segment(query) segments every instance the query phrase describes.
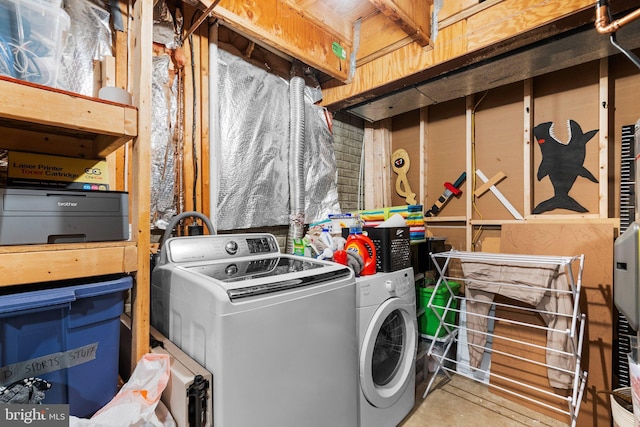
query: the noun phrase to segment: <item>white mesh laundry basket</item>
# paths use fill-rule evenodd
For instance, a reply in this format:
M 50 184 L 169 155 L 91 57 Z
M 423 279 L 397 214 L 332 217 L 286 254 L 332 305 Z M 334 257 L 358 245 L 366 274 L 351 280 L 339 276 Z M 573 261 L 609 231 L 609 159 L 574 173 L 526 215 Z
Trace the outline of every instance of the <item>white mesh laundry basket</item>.
M 634 419 L 632 409 L 630 410 L 626 409 L 624 400 L 616 396 L 616 394 L 622 395 L 626 397 L 630 400 L 632 395 L 631 388 L 629 387 L 614 389 L 615 394 L 611 394 L 610 397 L 613 419 L 614 423 L 614 427 L 634 427 Z

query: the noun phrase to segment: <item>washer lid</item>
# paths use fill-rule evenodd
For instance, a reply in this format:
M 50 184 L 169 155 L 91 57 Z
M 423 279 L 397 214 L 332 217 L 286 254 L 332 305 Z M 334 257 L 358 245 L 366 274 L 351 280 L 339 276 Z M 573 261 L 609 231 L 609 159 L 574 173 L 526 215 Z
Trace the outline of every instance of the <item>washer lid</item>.
M 395 297 L 383 302 L 373 315 L 365 333 L 360 354 L 360 381 L 363 393 L 368 401 L 374 406 L 380 408 L 387 408 L 394 404 L 402 395 L 414 374 L 414 364 L 417 348 L 417 322 L 415 316 L 415 306 Z
M 341 265 L 324 261 L 318 261 L 311 258 L 284 254 L 279 256 L 263 256 L 233 260 L 228 260 L 201 264 L 183 265 L 179 267 L 191 272 L 207 276 L 219 283 L 226 289 L 228 295 L 231 300 L 276 292 L 296 288 L 314 285 L 349 277 L 353 274 L 349 269 Z

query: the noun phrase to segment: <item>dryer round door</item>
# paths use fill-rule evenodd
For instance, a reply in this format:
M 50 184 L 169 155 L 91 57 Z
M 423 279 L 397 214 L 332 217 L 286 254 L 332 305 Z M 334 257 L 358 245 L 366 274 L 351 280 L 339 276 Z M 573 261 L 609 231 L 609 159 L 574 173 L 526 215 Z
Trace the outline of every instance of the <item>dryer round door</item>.
M 399 298 L 386 299 L 375 312 L 368 326 L 363 340 L 359 363 L 360 367 L 360 381 L 363 394 L 372 405 L 379 408 L 386 408 L 394 404 L 401 396 L 414 373 L 414 366 L 417 347 L 417 324 L 415 306 Z

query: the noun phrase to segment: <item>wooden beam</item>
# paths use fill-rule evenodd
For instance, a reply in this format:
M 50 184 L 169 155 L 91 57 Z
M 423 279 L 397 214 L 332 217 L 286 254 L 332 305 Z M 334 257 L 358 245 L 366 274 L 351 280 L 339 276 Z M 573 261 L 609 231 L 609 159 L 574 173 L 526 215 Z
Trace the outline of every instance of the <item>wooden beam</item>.
M 301 13 L 283 0 L 262 0 L 258 2 L 248 2 L 241 0 L 226 0 L 213 9 L 212 15 L 218 18 L 238 32 L 265 46 L 270 46 L 278 51 L 297 59 L 327 74 L 341 82 L 347 82 L 349 78 L 349 58 L 353 49 L 352 41 L 346 38 L 336 39 L 336 35 L 330 33 L 327 29 L 307 20 Z M 334 48 L 337 44 L 343 49 L 344 55 L 334 53 Z M 207 7 L 212 4 L 212 0 L 201 0 L 200 3 Z
M 506 0 L 486 0 L 482 3 L 478 3 L 478 0 L 460 0 L 456 3 L 455 1 L 445 1 L 438 17 L 438 24 L 440 28 L 442 28 L 452 24 L 460 20 L 465 19 L 487 8 L 495 5 L 495 4 Z
M 393 51 L 401 48 L 409 44 L 413 43 L 413 39 L 410 37 L 387 16 L 381 13 L 377 13 L 361 21 L 360 42 L 356 57 L 356 67 L 372 61 Z
M 335 12 L 333 8 L 329 7 L 324 3 L 317 0 L 283 0 L 284 3 L 288 5 L 306 19 L 325 29 L 326 32 L 334 36 L 338 40 L 347 40 L 352 43 L 353 41 L 353 23 L 349 21 L 342 16 Z
M 381 12 L 392 20 L 410 36 L 416 43 L 422 47 L 432 47 L 432 43 L 430 39 L 431 31 L 431 19 L 430 14 L 433 1 L 421 0 L 422 1 L 406 0 L 370 0 Z

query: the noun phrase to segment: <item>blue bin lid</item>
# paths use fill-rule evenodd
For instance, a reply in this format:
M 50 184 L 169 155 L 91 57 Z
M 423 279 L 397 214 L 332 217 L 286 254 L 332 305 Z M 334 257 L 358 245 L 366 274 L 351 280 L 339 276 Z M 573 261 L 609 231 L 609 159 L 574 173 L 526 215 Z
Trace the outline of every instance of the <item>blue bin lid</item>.
M 78 299 L 92 297 L 126 290 L 132 288 L 132 278 L 128 276 L 115 280 L 56 288 L 5 295 L 0 297 L 0 316 L 13 315 L 17 312 L 45 307 L 49 307 L 68 304 Z

